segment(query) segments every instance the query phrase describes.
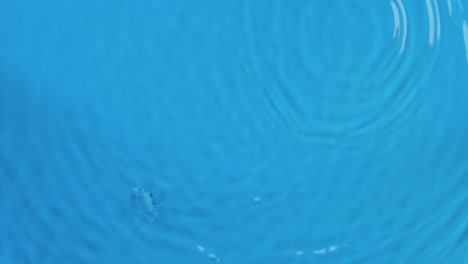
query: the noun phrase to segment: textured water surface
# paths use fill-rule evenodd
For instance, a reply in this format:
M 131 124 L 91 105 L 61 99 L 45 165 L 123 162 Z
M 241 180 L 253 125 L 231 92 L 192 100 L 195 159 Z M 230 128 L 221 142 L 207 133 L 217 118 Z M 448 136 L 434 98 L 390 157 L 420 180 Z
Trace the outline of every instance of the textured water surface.
M 0 263 L 272 263 L 385 263 L 466 264 L 468 257 L 468 0 L 390 0 L 380 1 L 349 0 L 131 1 L 74 1 L 2 0 L 0 6 Z

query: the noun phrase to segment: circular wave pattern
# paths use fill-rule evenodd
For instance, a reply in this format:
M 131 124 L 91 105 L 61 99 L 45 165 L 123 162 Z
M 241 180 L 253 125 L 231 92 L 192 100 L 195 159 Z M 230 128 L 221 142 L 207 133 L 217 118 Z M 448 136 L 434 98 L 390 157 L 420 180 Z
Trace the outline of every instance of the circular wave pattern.
M 454 130 L 466 131 L 466 124 L 453 116 L 454 109 L 466 113 L 461 107 L 464 95 L 463 88 L 467 84 L 468 40 L 467 17 L 460 2 L 450 1 L 445 2 L 430 0 L 415 2 L 402 0 L 380 1 L 277 1 L 263 4 L 255 1 L 243 1 L 243 28 L 249 47 L 249 66 L 259 81 L 258 87 L 263 90 L 264 102 L 278 122 L 282 123 L 299 138 L 297 149 L 307 145 L 313 153 L 324 149 L 328 151 L 332 169 L 322 183 L 317 183 L 319 176 L 314 175 L 314 185 L 321 184 L 330 191 L 318 200 L 342 195 L 330 186 L 359 186 L 355 192 L 366 194 L 346 201 L 349 212 L 344 212 L 340 219 L 350 219 L 347 223 L 336 221 L 336 230 L 346 225 L 352 233 L 369 233 L 368 237 L 361 241 L 339 240 L 354 252 L 348 256 L 349 263 L 363 263 L 374 262 L 390 250 L 394 250 L 396 263 L 403 254 L 408 259 L 424 256 L 436 262 L 457 257 L 446 252 L 448 248 L 456 248 L 465 232 L 460 232 L 452 236 L 444 233 L 444 226 L 462 226 L 461 206 L 468 196 L 459 193 L 459 185 L 467 174 L 466 160 L 454 164 L 449 155 L 462 156 L 464 140 Z M 444 240 L 440 245 L 429 248 L 410 244 L 407 237 L 419 236 L 425 241 Z M 298 250 L 299 255 L 335 254 L 325 248 L 317 249 Z M 363 207 L 372 207 L 372 223 L 362 217 Z M 424 184 L 417 180 L 415 175 L 427 175 Z M 446 138 L 449 134 L 458 139 L 458 144 Z M 452 193 L 457 193 L 448 204 L 446 198 Z
M 199 4 L 142 3 L 113 6 L 83 3 L 80 12 L 63 3 L 24 5 L 24 14 L 12 12 L 11 32 L 0 32 L 5 41 L 0 56 L 24 73 L 17 79 L 10 76 L 15 70 L 0 65 L 0 78 L 7 86 L 0 86 L 0 171 L 5 183 L 1 185 L 0 258 L 7 263 L 61 262 L 90 263 L 401 263 L 402 259 L 418 263 L 458 263 L 466 254 L 466 208 L 468 194 L 463 188 L 468 177 L 467 146 L 468 123 L 459 120 L 468 114 L 468 83 L 468 16 L 462 1 L 430 1 L 389 0 L 385 2 L 348 0 L 316 1 L 245 1 L 240 10 L 234 1 L 232 6 L 216 2 Z M 248 49 L 248 79 L 239 72 L 239 53 L 244 55 Z M 286 134 L 275 121 L 296 133 Z M 44 17 L 51 30 L 42 32 Z M 109 19 L 101 20 L 104 10 L 109 10 Z
M 418 107 L 418 101 L 424 101 L 423 89 L 439 55 L 437 44 L 440 38 L 441 30 L 439 13 L 436 2 L 426 1 L 428 6 L 413 4 L 411 10 L 427 9 L 429 24 L 419 16 L 412 17 L 401 0 L 386 2 L 356 1 L 330 1 L 325 3 L 318 1 L 297 1 L 293 3 L 282 1 L 273 1 L 266 5 L 246 1 L 244 5 L 244 29 L 248 38 L 250 47 L 255 55 L 251 57 L 253 67 L 265 82 L 263 88 L 268 102 L 282 119 L 302 136 L 318 138 L 329 135 L 345 133 L 365 133 L 371 129 L 390 126 L 403 115 L 408 115 Z M 419 34 L 427 31 L 430 40 L 425 43 Z

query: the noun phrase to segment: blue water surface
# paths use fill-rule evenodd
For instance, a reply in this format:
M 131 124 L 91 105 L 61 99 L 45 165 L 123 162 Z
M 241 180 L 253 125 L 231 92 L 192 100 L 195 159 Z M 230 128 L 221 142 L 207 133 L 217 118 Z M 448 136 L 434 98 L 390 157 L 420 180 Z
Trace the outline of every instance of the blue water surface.
M 385 264 L 468 264 L 468 0 L 314 0 L 164 1 L 160 0 L 116 1 L 1 0 L 0 5 L 0 263 L 166 263 L 175 264 L 212 263 L 250 264 L 328 263 Z

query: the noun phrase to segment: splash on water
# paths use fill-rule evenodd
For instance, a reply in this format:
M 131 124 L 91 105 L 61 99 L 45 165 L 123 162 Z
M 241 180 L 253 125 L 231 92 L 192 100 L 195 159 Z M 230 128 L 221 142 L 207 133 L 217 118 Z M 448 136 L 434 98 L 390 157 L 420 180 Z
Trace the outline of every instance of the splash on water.
M 131 198 L 131 205 L 135 214 L 144 221 L 149 223 L 153 223 L 159 217 L 159 213 L 161 202 L 161 192 L 158 190 L 151 190 L 146 188 L 140 187 L 134 187 Z

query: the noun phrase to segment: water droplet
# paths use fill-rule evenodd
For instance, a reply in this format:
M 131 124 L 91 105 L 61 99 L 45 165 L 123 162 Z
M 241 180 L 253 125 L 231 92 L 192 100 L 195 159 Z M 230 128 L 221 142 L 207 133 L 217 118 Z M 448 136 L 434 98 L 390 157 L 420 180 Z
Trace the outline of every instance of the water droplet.
M 154 222 L 159 216 L 159 210 L 161 202 L 161 192 L 158 190 L 151 190 L 146 188 L 140 187 L 134 187 L 131 198 L 131 204 L 134 212 L 138 217 L 147 222 L 150 223 Z

